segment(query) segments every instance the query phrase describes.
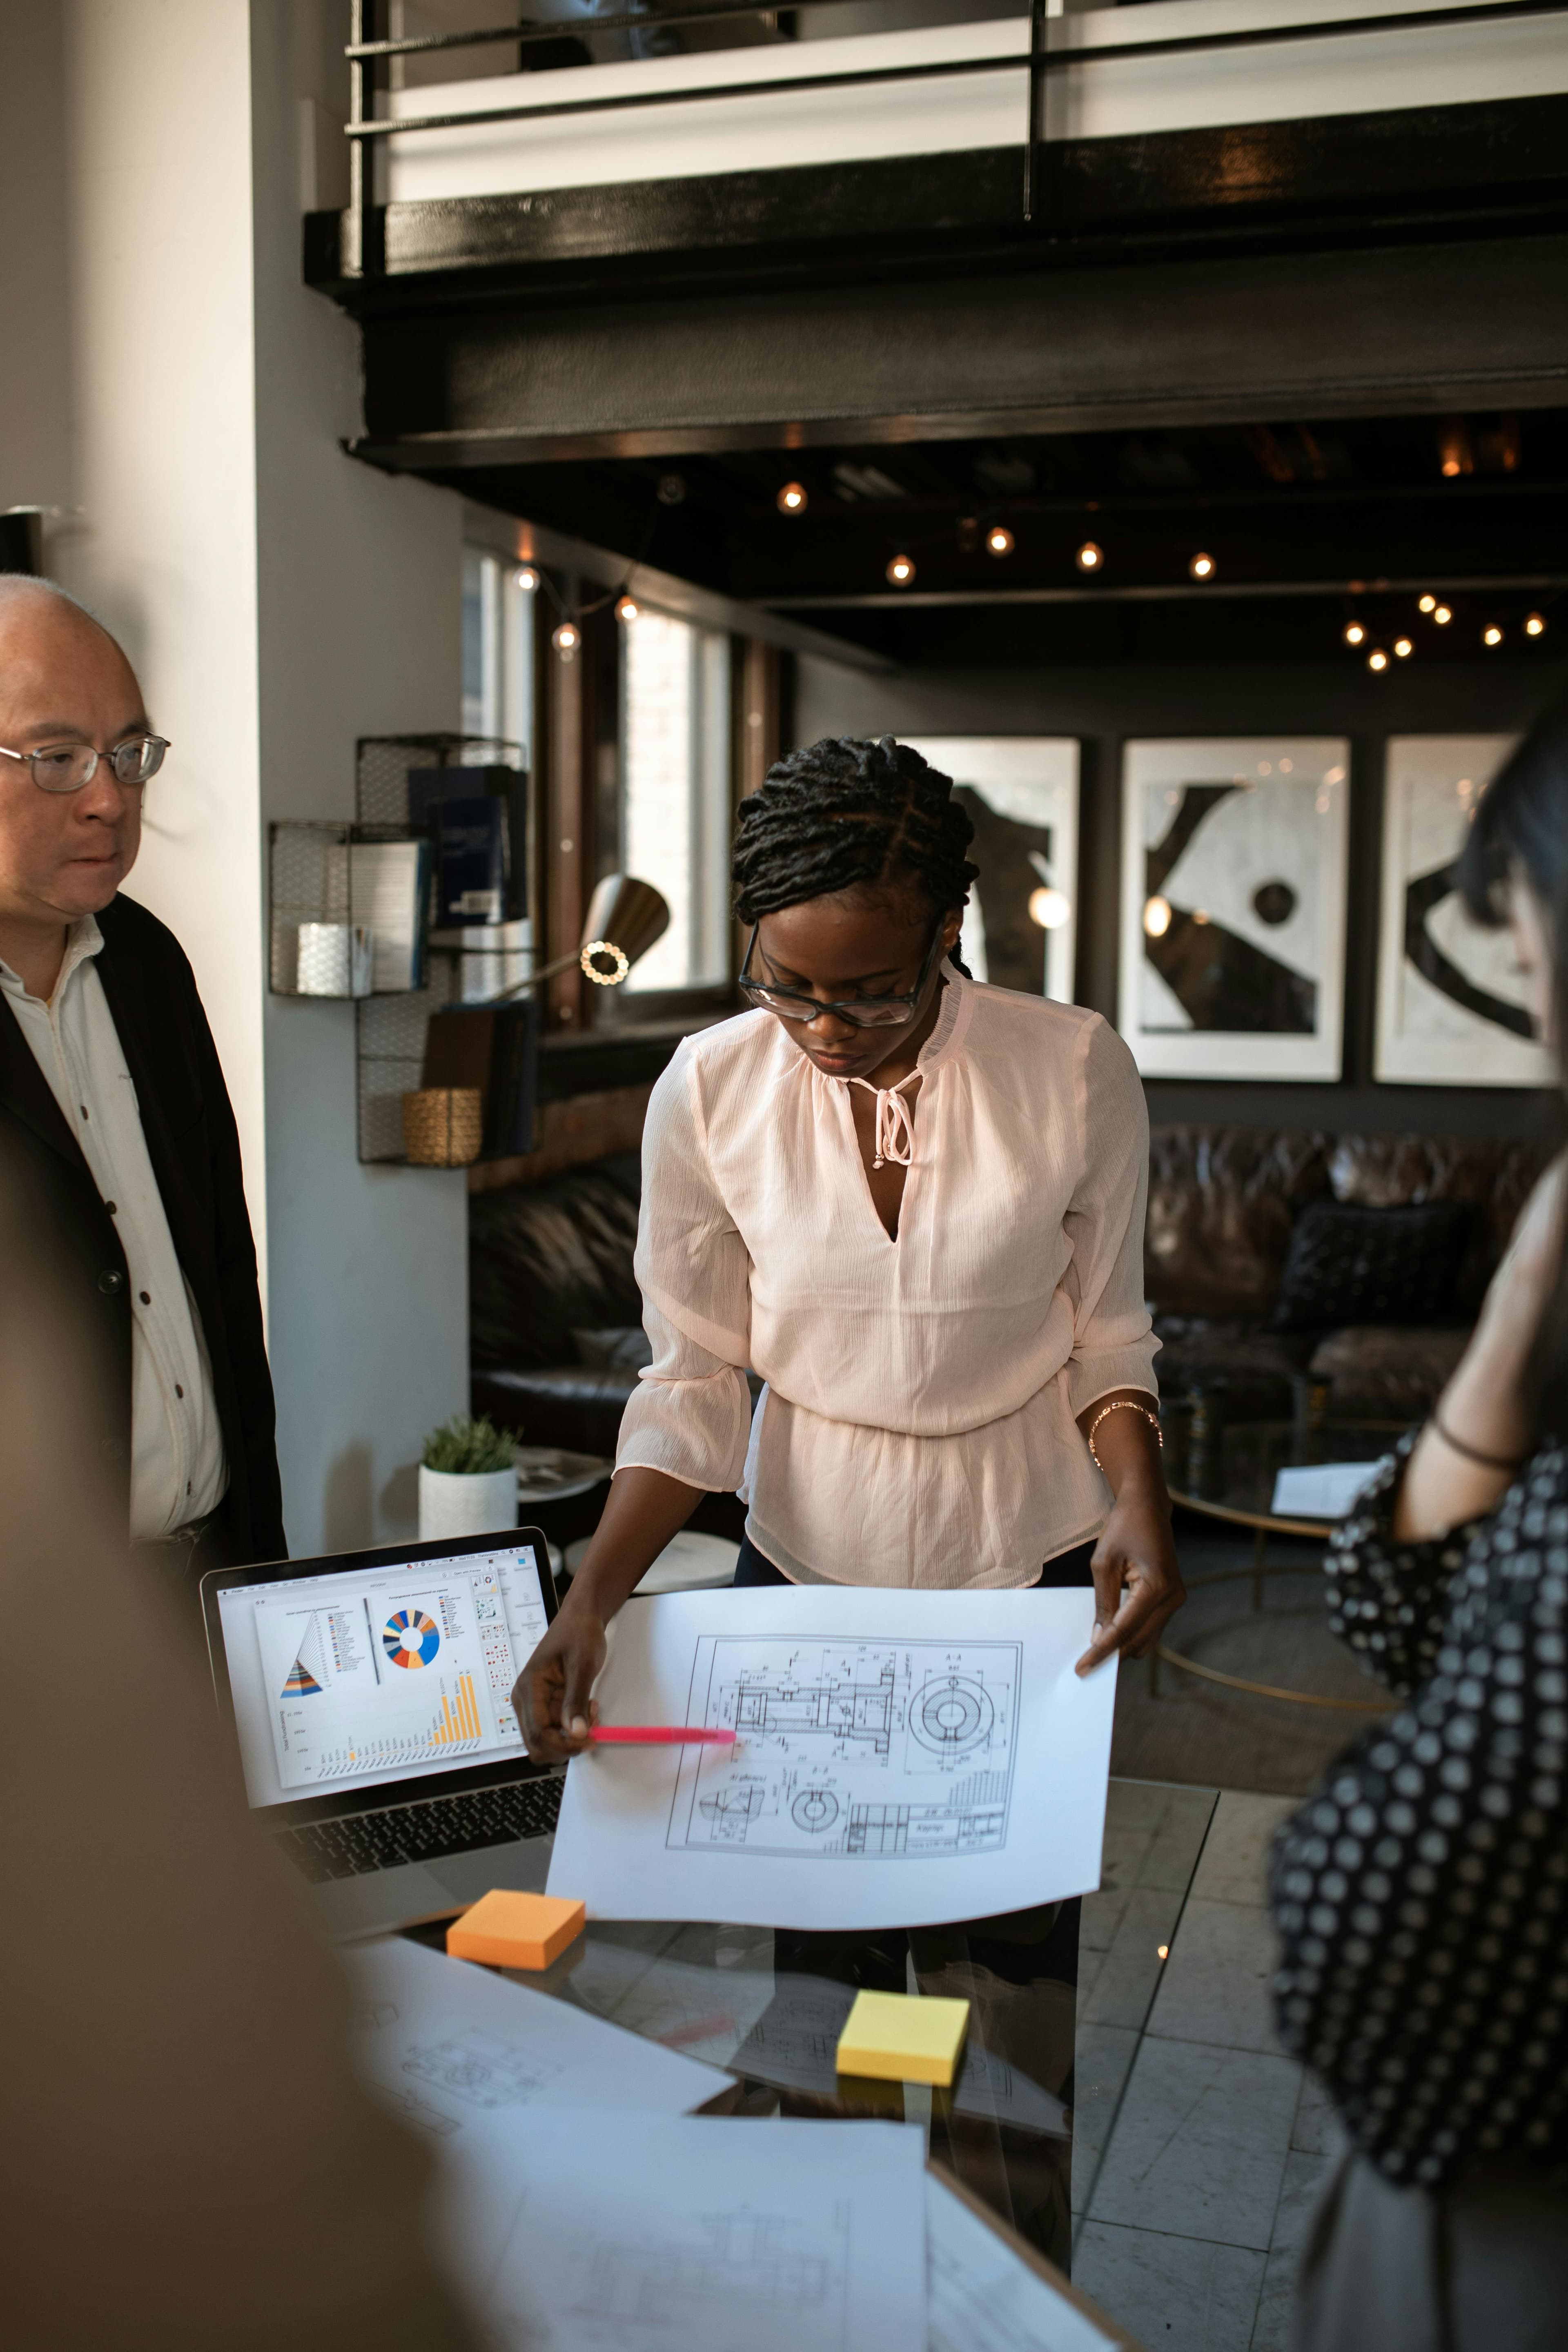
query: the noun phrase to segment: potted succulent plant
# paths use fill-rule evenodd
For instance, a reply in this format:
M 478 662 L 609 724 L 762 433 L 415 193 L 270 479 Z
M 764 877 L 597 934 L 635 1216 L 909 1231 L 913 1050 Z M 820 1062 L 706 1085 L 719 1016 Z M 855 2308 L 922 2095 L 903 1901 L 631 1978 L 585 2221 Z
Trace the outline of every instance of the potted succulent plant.
M 419 1533 L 421 1540 L 498 1531 L 517 1526 L 518 1504 L 514 1436 L 498 1430 L 489 1419 L 458 1415 L 431 1433 L 425 1444 L 419 1473 Z

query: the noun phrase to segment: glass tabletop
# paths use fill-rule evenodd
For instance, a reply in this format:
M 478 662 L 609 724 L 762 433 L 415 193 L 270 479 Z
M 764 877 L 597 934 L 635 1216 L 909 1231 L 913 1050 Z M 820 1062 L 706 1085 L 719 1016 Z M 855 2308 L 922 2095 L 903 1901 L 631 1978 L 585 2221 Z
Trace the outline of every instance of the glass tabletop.
M 1087 2210 L 1095 2166 L 1109 2137 L 1217 1799 L 1216 1790 L 1113 1780 L 1110 1784 L 1101 1890 L 1084 1900 L 954 1927 L 847 1935 L 708 1925 L 594 1923 L 548 1971 L 514 1979 L 718 2068 L 711 2111 L 758 2116 L 904 2118 L 925 2128 L 929 2152 L 1044 2255 L 1068 2270 L 1075 2213 Z M 968 1999 L 972 2014 L 961 2070 L 951 2091 L 838 2075 L 836 2044 L 860 1988 Z M 445 1928 L 436 1924 L 409 1933 L 440 1949 Z
M 1297 1420 L 1236 1421 L 1206 1429 L 1195 1414 L 1180 1454 L 1169 1465 L 1169 1484 L 1173 1499 L 1196 1509 L 1253 1525 L 1321 1532 L 1331 1523 L 1326 1519 L 1275 1514 L 1272 1507 L 1277 1475 L 1280 1469 L 1336 1463 L 1375 1462 L 1390 1452 L 1408 1424 L 1401 1421 L 1342 1420 L 1307 1425 Z

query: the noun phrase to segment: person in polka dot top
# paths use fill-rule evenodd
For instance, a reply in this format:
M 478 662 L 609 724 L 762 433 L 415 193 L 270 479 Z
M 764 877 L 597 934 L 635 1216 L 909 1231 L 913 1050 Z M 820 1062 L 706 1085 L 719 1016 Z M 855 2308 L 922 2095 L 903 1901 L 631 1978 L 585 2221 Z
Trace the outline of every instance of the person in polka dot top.
M 1568 1276 L 1564 1269 L 1564 1160 L 1541 1179 L 1490 1287 L 1471 1344 L 1427 1424 L 1408 1435 L 1333 1540 L 1326 1566 L 1331 1625 L 1404 1703 L 1352 1747 L 1278 1834 L 1271 1861 L 1271 1906 L 1283 1948 L 1273 1990 L 1280 2036 L 1329 2089 L 1349 2145 L 1308 2237 L 1296 2320 L 1297 2352 L 1446 2352 L 1568 2345 Z M 1567 1034 L 1568 959 L 1552 951 L 1568 920 L 1568 706 L 1559 706 L 1516 752 L 1481 803 L 1461 867 L 1470 911 L 1512 931 L 1533 1023 L 1552 1047 Z

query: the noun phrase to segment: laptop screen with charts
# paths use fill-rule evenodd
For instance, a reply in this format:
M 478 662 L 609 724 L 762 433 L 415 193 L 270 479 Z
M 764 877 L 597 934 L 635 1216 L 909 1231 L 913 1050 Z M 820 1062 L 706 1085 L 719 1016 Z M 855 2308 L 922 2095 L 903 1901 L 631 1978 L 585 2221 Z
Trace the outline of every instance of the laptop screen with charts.
M 516 1678 L 555 1612 L 546 1539 L 535 1529 L 208 1574 L 201 1587 L 217 1696 L 235 1724 L 250 1806 L 280 1822 L 314 1819 L 473 1788 L 531 1772 L 510 1696 Z

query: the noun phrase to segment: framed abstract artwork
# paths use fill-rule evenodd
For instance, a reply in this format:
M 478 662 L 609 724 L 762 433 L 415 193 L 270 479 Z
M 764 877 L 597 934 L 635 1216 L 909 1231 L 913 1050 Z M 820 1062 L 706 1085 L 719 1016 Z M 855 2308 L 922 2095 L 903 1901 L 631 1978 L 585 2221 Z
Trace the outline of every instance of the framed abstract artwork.
M 1071 1003 L 1074 992 L 1078 870 L 1079 746 L 1076 738 L 903 737 L 932 765 L 950 776 L 975 829 L 969 855 L 980 870 L 965 915 L 960 951 L 973 975 L 992 984 Z
M 1478 927 L 1467 914 L 1457 887 L 1457 861 L 1478 801 L 1519 738 L 1495 735 L 1394 737 L 1386 742 L 1374 1076 L 1381 1082 L 1535 1087 L 1553 1083 L 1550 1055 L 1532 1037 L 1508 932 Z
M 1342 1069 L 1349 747 L 1345 738 L 1131 740 L 1124 746 L 1119 1025 L 1145 1075 L 1200 1078 L 1333 1080 Z

